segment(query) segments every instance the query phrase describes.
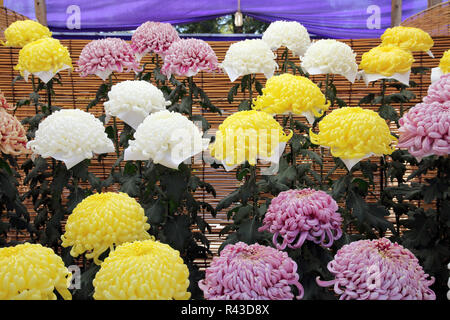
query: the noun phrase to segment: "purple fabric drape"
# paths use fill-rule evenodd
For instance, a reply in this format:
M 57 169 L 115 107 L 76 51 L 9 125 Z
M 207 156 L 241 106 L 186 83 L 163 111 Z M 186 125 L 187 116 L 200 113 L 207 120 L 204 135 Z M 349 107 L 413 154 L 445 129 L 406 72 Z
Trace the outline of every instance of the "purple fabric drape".
M 46 0 L 47 6 L 47 20 L 52 31 L 64 32 L 133 30 L 145 21 L 158 21 L 179 24 L 200 21 L 234 13 L 237 9 L 237 0 L 197 0 L 193 1 L 179 0 L 164 1 L 156 0 Z M 378 38 L 390 24 L 391 0 L 292 0 L 241 0 L 241 11 L 247 15 L 263 21 L 288 20 L 294 20 L 303 24 L 310 33 L 319 37 L 340 38 Z M 34 19 L 34 0 L 4 0 L 5 6 L 29 17 Z M 408 17 L 426 8 L 427 0 L 404 0 L 402 18 Z M 73 28 L 78 20 L 80 29 Z M 378 25 L 376 18 L 379 11 Z

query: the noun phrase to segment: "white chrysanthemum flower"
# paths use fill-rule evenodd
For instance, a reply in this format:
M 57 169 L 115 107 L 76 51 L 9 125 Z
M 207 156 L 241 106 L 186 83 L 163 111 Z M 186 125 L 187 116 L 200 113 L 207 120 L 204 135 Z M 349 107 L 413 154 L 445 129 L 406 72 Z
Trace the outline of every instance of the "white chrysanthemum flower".
M 262 36 L 262 40 L 268 44 L 272 50 L 276 50 L 284 45 L 286 47 L 294 53 L 294 55 L 303 56 L 307 49 L 311 43 L 310 37 L 308 33 L 306 28 L 301 24 L 295 21 L 276 21 L 271 23 Z
M 52 157 L 57 160 L 64 161 L 68 170 L 77 164 L 87 158 L 92 158 L 93 154 L 109 153 L 114 151 L 114 146 L 111 140 L 107 137 L 102 122 L 89 113 L 78 109 L 64 109 L 55 112 L 41 122 L 35 134 L 35 139 L 27 143 L 27 147 L 31 149 L 34 154 L 38 154 L 45 158 Z
M 239 76 L 243 76 L 249 74 L 264 73 L 266 78 L 270 78 L 278 66 L 275 60 L 275 55 L 271 50 L 268 44 L 264 41 L 260 39 L 254 39 L 248 40 L 248 39 L 231 44 L 226 53 L 224 60 L 221 64 L 221 66 L 229 77 L 231 82 L 235 81 Z
M 143 120 L 151 113 L 163 110 L 172 103 L 170 101 L 166 101 L 162 92 L 157 87 L 146 81 L 136 80 L 132 81 L 129 80 L 114 84 L 108 94 L 109 101 L 104 103 L 105 111 L 107 116 L 116 116 L 135 129 L 136 129 Z
M 356 61 L 356 55 L 350 46 L 342 42 L 331 39 L 323 39 L 312 43 L 302 58 L 301 67 L 311 75 L 324 74 L 338 74 L 343 76 L 352 83 L 354 82 L 357 74 L 358 68 Z
M 164 110 L 152 114 L 146 118 L 138 127 L 134 135 L 134 140 L 129 140 L 129 146 L 125 151 L 124 160 L 147 160 L 152 159 L 154 163 L 158 163 L 170 168 L 177 169 L 179 164 L 185 160 L 201 152 L 207 148 L 210 140 L 202 138 L 202 133 L 198 127 L 191 121 L 179 113 Z

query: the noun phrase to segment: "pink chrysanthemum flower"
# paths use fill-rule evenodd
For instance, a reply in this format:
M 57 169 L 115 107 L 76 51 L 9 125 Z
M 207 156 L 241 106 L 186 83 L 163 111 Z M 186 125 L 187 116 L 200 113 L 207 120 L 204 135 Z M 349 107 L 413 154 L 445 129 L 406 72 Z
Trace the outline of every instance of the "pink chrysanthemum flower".
M 424 97 L 423 100 L 426 103 L 430 103 L 435 102 L 444 103 L 448 101 L 450 101 L 450 73 L 448 73 L 440 77 L 440 79 L 429 86 L 427 96 Z
M 131 70 L 137 71 L 141 70 L 130 45 L 125 40 L 118 38 L 106 38 L 104 39 L 94 40 L 88 43 L 83 49 L 79 57 L 77 70 L 81 75 L 83 77 L 93 74 L 98 76 L 103 80 L 107 79 L 112 72 L 122 72 L 127 68 L 127 72 Z
M 409 110 L 399 121 L 400 126 L 399 130 L 400 136 L 398 146 L 400 148 L 407 148 L 410 154 L 417 158 L 419 162 L 424 157 L 431 155 L 445 156 L 450 153 L 450 101 L 442 103 L 437 102 L 427 103 L 422 103 L 418 104 Z
M 26 132 L 24 128 L 18 119 L 14 116 L 6 112 L 6 110 L 12 110 L 13 108 L 6 100 L 3 94 L 0 91 L 0 151 L 6 154 L 15 155 L 25 154 L 31 152 L 25 147 L 28 141 L 26 136 Z
M 239 242 L 233 245 L 227 245 L 221 252 L 219 257 L 214 257 L 212 262 L 205 272 L 205 278 L 199 282 L 200 289 L 203 290 L 205 298 L 211 300 L 291 300 L 295 297 L 291 291 L 290 285 L 294 285 L 298 288 L 299 294 L 296 298 L 301 299 L 304 293 L 303 287 L 299 282 L 299 276 L 297 273 L 297 264 L 285 253 L 274 248 L 257 244 L 249 245 Z
M 147 21 L 139 26 L 133 34 L 131 41 L 131 46 L 136 54 L 138 62 L 139 60 L 148 53 L 152 53 L 153 52 L 163 57 L 172 43 L 181 40 L 175 28 L 169 23 L 153 22 Z
M 307 188 L 300 190 L 289 190 L 282 192 L 275 198 L 271 202 L 263 221 L 263 226 L 259 228 L 259 232 L 266 230 L 273 233 L 273 243 L 278 249 L 283 250 L 287 246 L 291 248 L 298 248 L 302 246 L 305 240 L 312 241 L 325 247 L 330 247 L 334 241 L 338 239 L 342 236 L 342 232 L 341 228 L 342 218 L 338 212 L 338 206 L 335 200 L 331 196 L 324 192 Z M 279 235 L 283 240 L 282 245 L 278 241 Z
M 316 277 L 318 285 L 324 287 L 334 285 L 334 292 L 339 295 L 341 300 L 436 300 L 435 293 L 428 287 L 434 283 L 434 278 L 427 280 L 428 274 L 425 274 L 416 257 L 407 249 L 396 243 L 392 242 L 385 238 L 373 240 L 361 240 L 345 245 L 338 251 L 333 260 L 329 262 L 327 268 L 336 277 L 332 281 L 323 281 Z
M 216 54 L 209 44 L 202 40 L 196 39 L 182 39 L 172 44 L 166 52 L 164 59 L 164 64 L 161 70 L 161 72 L 169 78 L 174 74 L 178 76 L 183 76 L 188 77 L 195 76 L 198 72 L 203 71 L 212 72 L 219 71 L 218 60 Z

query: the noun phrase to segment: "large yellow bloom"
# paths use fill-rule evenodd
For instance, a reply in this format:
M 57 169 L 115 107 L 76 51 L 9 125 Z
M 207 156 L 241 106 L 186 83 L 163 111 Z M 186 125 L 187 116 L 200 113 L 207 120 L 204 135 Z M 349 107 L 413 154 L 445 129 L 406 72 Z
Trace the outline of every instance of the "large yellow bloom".
M 372 154 L 379 156 L 385 154 L 391 154 L 395 149 L 392 143 L 397 140 L 391 133 L 386 121 L 382 118 L 374 111 L 357 107 L 344 107 L 332 111 L 319 122 L 319 134 L 314 134 L 310 129 L 310 140 L 315 144 L 330 148 L 332 156 L 344 159 L 361 159 Z
M 136 241 L 132 243 L 126 243 L 116 248 L 104 261 L 93 282 L 95 290 L 93 299 L 100 300 L 185 300 L 189 299 L 191 294 L 187 291 L 189 284 L 189 272 L 187 267 L 180 256 L 178 251 L 165 244 L 152 240 Z
M 18 63 L 13 69 L 20 71 L 20 74 L 26 78 L 31 74 L 41 72 L 50 72 L 54 74 L 60 70 L 66 68 L 72 69 L 72 61 L 68 49 L 59 42 L 59 40 L 52 38 L 43 38 L 27 44 L 19 52 L 19 58 Z
M 51 249 L 38 244 L 25 243 L 10 247 L 0 248 L 0 300 L 57 300 L 54 289 L 66 300 L 71 300 L 72 297 L 68 289 L 71 282 L 72 274 L 65 266 L 61 258 Z
M 5 46 L 14 47 L 22 47 L 31 42 L 44 38 L 48 38 L 52 36 L 52 34 L 49 29 L 45 26 L 35 21 L 31 20 L 20 20 L 12 23 L 4 32 L 6 40 Z
M 61 237 L 63 247 L 73 246 L 71 250 L 70 254 L 75 257 L 86 252 L 86 258 L 94 258 L 95 264 L 102 264 L 98 257 L 109 248 L 113 251 L 114 247 L 126 242 L 149 239 L 152 237 L 146 232 L 150 227 L 143 209 L 136 200 L 123 193 L 106 192 L 91 195 L 79 203 L 68 218 L 65 228 L 65 233 Z
M 372 74 L 380 74 L 389 77 L 396 73 L 404 73 L 410 70 L 414 59 L 412 55 L 409 51 L 401 49 L 402 48 L 392 45 L 388 45 L 382 46 L 375 47 L 362 55 L 360 65 L 360 69 L 364 70 L 365 73 Z
M 227 166 L 232 166 L 237 165 L 247 160 L 252 165 L 256 165 L 256 158 L 269 158 L 275 153 L 279 151 L 279 145 L 288 141 L 292 135 L 292 131 L 289 136 L 285 135 L 281 126 L 272 116 L 265 112 L 261 112 L 254 110 L 237 112 L 226 118 L 220 126 L 219 126 L 214 144 L 210 147 L 211 155 L 219 160 L 224 160 Z
M 394 45 L 399 47 L 405 50 L 412 51 L 429 51 L 434 44 L 433 40 L 429 34 L 421 29 L 412 27 L 397 26 L 395 27 L 386 29 L 381 37 L 382 45 Z
M 267 80 L 265 88 L 262 90 L 263 94 L 254 99 L 254 109 L 263 111 L 272 114 L 279 114 L 292 113 L 306 116 L 310 122 L 314 120 L 314 116 L 319 117 L 323 114 L 323 111 L 327 110 L 330 104 L 326 102 L 326 98 L 317 85 L 307 78 L 302 76 L 297 76 L 286 73 L 281 75 L 272 77 Z
M 445 51 L 441 59 L 440 60 L 439 67 L 441 70 L 443 74 L 445 74 L 450 73 L 450 49 L 446 51 Z

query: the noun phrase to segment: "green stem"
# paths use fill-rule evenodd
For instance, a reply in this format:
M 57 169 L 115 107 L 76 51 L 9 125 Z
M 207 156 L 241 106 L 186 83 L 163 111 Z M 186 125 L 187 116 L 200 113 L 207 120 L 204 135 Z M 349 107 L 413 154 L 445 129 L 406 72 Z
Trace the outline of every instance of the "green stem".
M 52 104 L 52 98 L 51 100 L 52 92 L 53 80 L 51 79 L 46 85 L 47 98 L 48 104 L 48 111 L 50 115 L 52 112 L 51 106 Z
M 194 86 L 193 77 L 188 77 L 189 92 L 191 103 L 189 107 L 189 119 L 192 120 L 193 112 L 193 103 L 194 105 L 193 96 L 193 88 Z
M 252 88 L 254 81 L 256 77 L 256 75 L 250 74 L 248 79 L 249 79 L 248 87 L 249 91 L 249 106 L 251 110 L 251 108 L 253 97 L 253 88 Z

